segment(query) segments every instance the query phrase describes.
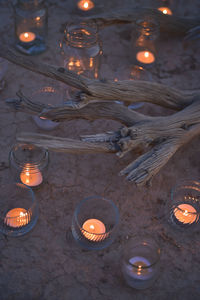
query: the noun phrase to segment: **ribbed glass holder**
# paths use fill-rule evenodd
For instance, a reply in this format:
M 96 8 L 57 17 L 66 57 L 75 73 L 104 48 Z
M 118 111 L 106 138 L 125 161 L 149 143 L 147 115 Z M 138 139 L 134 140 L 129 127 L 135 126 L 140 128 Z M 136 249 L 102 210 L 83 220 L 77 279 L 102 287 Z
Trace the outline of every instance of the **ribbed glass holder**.
M 104 248 L 108 246 L 112 243 L 116 236 L 118 230 L 119 220 L 119 213 L 117 208 L 115 204 L 110 200 L 98 196 L 94 196 L 82 200 L 75 210 L 72 221 L 72 233 L 75 240 L 79 245 L 84 248 L 90 250 L 99 250 Z
M 145 289 L 150 287 L 155 281 L 158 277 L 159 271 L 160 249 L 157 243 L 152 238 L 146 237 L 137 237 L 130 241 L 124 250 L 122 264 L 122 272 L 125 280 L 127 284 L 133 288 L 138 289 Z
M 0 199 L 1 203 L 0 208 L 0 232 L 4 234 L 9 236 L 16 237 L 23 235 L 29 232 L 35 225 L 37 221 L 38 217 L 38 205 L 34 193 L 31 188 L 21 183 L 15 183 L 9 184 L 1 185 L 1 192 Z
M 168 221 L 173 227 L 185 231 L 183 230 L 193 229 L 197 228 L 200 223 L 200 182 L 196 181 L 188 180 L 184 180 L 179 182 L 176 186 L 172 188 L 171 195 L 171 201 L 167 203 L 166 208 L 166 217 Z
M 45 180 L 47 176 L 47 172 L 49 160 L 49 154 L 48 150 L 29 144 L 24 144 L 16 143 L 12 148 L 9 154 L 9 158 L 10 170 L 13 178 L 14 178 L 13 182 L 20 182 L 32 188 L 36 188 L 40 186 Z

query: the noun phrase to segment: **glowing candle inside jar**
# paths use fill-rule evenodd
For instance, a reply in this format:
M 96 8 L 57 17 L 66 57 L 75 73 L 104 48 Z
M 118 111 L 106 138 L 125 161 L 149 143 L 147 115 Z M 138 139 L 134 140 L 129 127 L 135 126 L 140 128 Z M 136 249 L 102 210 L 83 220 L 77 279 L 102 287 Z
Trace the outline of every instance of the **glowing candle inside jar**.
M 172 15 L 172 11 L 167 7 L 161 7 L 157 9 L 163 13 L 163 14 L 168 15 Z
M 8 211 L 4 220 L 4 223 L 8 226 L 16 228 L 17 227 L 21 227 L 27 225 L 30 221 L 30 214 L 26 209 L 22 208 L 15 208 Z
M 97 242 L 100 241 L 104 240 L 106 238 L 105 231 L 106 233 L 106 229 L 104 223 L 97 219 L 88 219 L 83 223 L 82 230 L 83 235 L 89 240 Z
M 20 41 L 27 43 L 34 41 L 36 37 L 35 33 L 31 32 L 23 32 L 25 33 L 21 33 L 19 36 Z
M 154 62 L 155 61 L 155 57 L 153 53 L 149 51 L 139 51 L 136 55 L 136 59 L 140 62 L 141 62 L 145 64 L 149 64 Z
M 37 186 L 41 184 L 43 180 L 42 174 L 37 167 L 34 166 L 28 163 L 27 163 L 22 171 L 20 175 L 21 182 L 29 186 L 34 187 L 32 186 Z
M 86 11 L 93 9 L 91 8 L 94 8 L 94 3 L 90 0 L 80 0 L 77 5 L 79 6 L 77 7 L 81 10 Z
M 191 224 L 195 222 L 196 220 L 196 215 L 197 211 L 196 210 L 192 205 L 186 204 L 179 204 L 174 210 L 174 215 L 177 219 L 179 221 L 185 224 Z
M 130 263 L 127 267 L 128 275 L 136 279 L 145 280 L 150 279 L 153 275 L 153 270 L 150 266 L 151 264 L 146 258 L 138 256 L 136 256 L 129 259 L 129 263 Z

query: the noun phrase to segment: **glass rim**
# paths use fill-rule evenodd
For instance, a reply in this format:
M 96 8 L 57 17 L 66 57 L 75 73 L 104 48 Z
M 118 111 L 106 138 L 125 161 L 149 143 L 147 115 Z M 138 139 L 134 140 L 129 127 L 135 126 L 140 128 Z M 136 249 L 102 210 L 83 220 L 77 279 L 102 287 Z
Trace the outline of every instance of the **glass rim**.
M 129 246 L 130 247 L 133 249 L 140 245 L 141 246 L 147 246 L 152 242 L 153 244 L 154 252 L 156 256 L 152 263 L 147 266 L 142 266 L 141 270 L 142 269 L 148 269 L 152 267 L 157 264 L 160 260 L 161 252 L 161 248 L 159 244 L 156 239 L 149 237 L 151 236 L 143 236 L 139 237 L 139 236 L 130 240 L 124 251 L 128 251 Z M 133 267 L 137 269 L 138 269 L 139 266 L 134 263 L 130 263 L 129 258 L 128 260 L 128 264 Z M 135 246 L 134 243 L 134 239 L 135 241 Z M 139 239 L 141 240 L 136 240 Z M 130 246 L 133 245 L 132 247 Z M 150 246 L 149 247 L 150 249 Z
M 16 188 L 16 186 L 20 188 L 26 188 L 29 193 L 30 193 L 31 197 L 31 204 L 29 208 L 25 210 L 28 211 L 26 212 L 31 214 L 32 209 L 35 204 L 36 200 L 35 194 L 33 190 L 28 186 L 27 185 L 20 182 L 16 182 L 12 183 L 9 183 L 1 185 L 1 187 L 4 186 L 13 186 L 11 187 L 15 186 Z M 20 217 L 17 216 L 15 217 L 6 217 L 10 220 L 13 220 Z M 4 220 L 5 218 L 5 216 L 1 216 L 0 218 Z M 15 207 L 9 210 L 9 211 L 16 208 L 18 207 Z
M 33 169 L 37 168 L 35 167 L 40 167 L 44 161 L 49 159 L 49 153 L 48 149 L 44 149 L 46 148 L 36 146 L 30 143 L 23 143 L 19 142 L 19 143 L 14 144 L 11 149 L 9 153 L 9 160 L 10 162 L 13 157 L 13 159 L 16 163 L 17 164 L 17 168 L 20 169 L 24 168 L 27 163 L 28 163 L 32 166 L 30 166 L 30 170 Z M 16 156 L 15 152 L 18 147 L 22 147 L 23 146 L 31 146 L 35 148 L 35 149 L 39 149 L 44 152 L 43 153 L 42 157 L 37 161 L 36 162 L 32 161 L 28 162 L 21 160 Z
M 171 192 L 171 198 L 172 202 L 174 199 L 174 195 L 178 190 L 183 189 L 189 189 L 187 188 L 192 189 L 198 191 L 200 194 L 200 181 L 189 179 L 185 178 L 187 179 L 184 179 L 180 180 L 177 184 L 172 187 Z
M 95 236 L 103 236 L 113 232 L 118 225 L 119 223 L 120 215 L 119 217 L 119 212 L 117 207 L 112 200 L 110 200 L 104 197 L 98 196 L 89 196 L 91 197 L 84 198 L 76 207 L 74 214 L 75 220 L 80 230 L 81 231 L 86 233 L 91 234 Z M 83 204 L 87 201 L 94 199 L 100 199 L 106 201 L 111 204 L 112 207 L 115 212 L 115 223 L 112 229 L 103 233 L 92 233 L 84 229 L 83 229 L 78 220 L 78 214 L 80 211 Z

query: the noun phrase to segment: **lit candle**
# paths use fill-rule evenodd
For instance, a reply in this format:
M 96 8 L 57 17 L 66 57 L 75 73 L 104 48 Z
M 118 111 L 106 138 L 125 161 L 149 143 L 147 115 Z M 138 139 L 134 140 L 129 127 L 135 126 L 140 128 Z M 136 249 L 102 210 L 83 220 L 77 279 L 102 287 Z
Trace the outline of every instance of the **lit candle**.
M 7 226 L 14 227 L 12 228 L 21 227 L 27 225 L 30 221 L 30 214 L 26 209 L 22 208 L 14 208 L 7 212 L 6 217 L 5 217 L 4 222 Z
M 140 62 L 144 63 L 145 64 L 150 64 L 154 62 L 155 61 L 155 57 L 153 53 L 149 51 L 139 51 L 136 55 L 136 59 Z
M 20 175 L 21 182 L 27 185 L 32 187 L 37 186 L 41 184 L 43 180 L 42 174 L 37 167 L 32 166 L 31 164 L 27 163 L 24 168 Z
M 36 36 L 35 33 L 31 32 L 23 32 L 25 33 L 21 33 L 19 36 L 20 41 L 27 43 L 32 42 L 34 39 L 35 41 Z
M 105 225 L 99 220 L 97 219 L 89 219 L 85 221 L 82 227 L 82 232 L 84 236 L 88 239 L 92 241 L 98 242 L 104 240 L 106 237 L 105 233 L 106 231 Z
M 168 15 L 172 15 L 172 11 L 167 7 L 161 7 L 157 9 L 163 13 L 163 14 Z
M 186 204 L 181 204 L 179 205 L 174 210 L 174 215 L 177 219 L 178 221 L 183 223 L 184 224 L 191 224 L 195 222 L 196 220 L 196 215 L 197 211 L 196 210 L 192 205 Z
M 93 9 L 91 8 L 94 8 L 94 3 L 90 0 L 80 0 L 77 5 L 79 6 L 77 7 L 81 10 L 86 11 Z
M 151 264 L 146 258 L 138 256 L 136 256 L 129 259 L 129 263 L 130 263 L 127 267 L 127 271 L 129 276 L 135 279 L 143 280 L 147 280 L 153 277 L 153 270 L 150 266 Z

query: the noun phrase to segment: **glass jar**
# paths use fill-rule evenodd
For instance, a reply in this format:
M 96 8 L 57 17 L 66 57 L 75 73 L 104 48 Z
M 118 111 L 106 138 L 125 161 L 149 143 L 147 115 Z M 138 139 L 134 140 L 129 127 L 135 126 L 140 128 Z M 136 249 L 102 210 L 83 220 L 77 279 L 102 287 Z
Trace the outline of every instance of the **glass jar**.
M 46 50 L 47 27 L 48 17 L 47 9 L 45 5 L 45 0 L 18 0 L 14 8 L 15 30 L 15 45 L 18 50 L 23 53 L 29 55 L 33 55 L 38 54 Z
M 133 32 L 132 37 L 133 42 L 134 64 L 138 65 L 146 68 L 153 65 L 155 63 L 157 54 L 156 51 L 156 46 L 155 42 L 159 35 L 159 25 L 157 21 L 153 17 L 149 16 L 145 16 L 141 19 L 137 19 L 135 29 Z
M 31 188 L 21 183 L 14 183 L 12 184 L 1 184 L 1 192 L 0 199 L 1 203 L 0 208 L 0 232 L 6 235 L 15 237 L 23 235 L 29 232 L 35 225 L 37 221 L 38 217 L 38 205 L 36 200 L 35 195 Z
M 75 240 L 81 247 L 90 250 L 99 250 L 104 248 L 108 246 L 112 243 L 116 236 L 118 230 L 119 220 L 119 213 L 117 208 L 114 203 L 110 200 L 98 196 L 94 196 L 82 200 L 76 208 L 73 216 L 72 225 L 72 233 Z
M 101 45 L 98 34 L 98 29 L 96 23 L 92 21 L 82 21 L 80 22 L 67 24 L 65 29 L 63 38 L 60 42 L 59 45 L 61 52 L 61 56 L 62 60 L 61 65 L 65 68 L 78 74 L 90 78 L 98 78 L 99 74 L 100 62 L 100 58 L 102 53 L 101 49 Z M 71 87 L 67 87 L 65 93 L 65 98 L 68 99 L 75 98 L 76 96 L 77 89 Z M 66 100 L 65 104 L 69 104 L 71 102 Z
M 30 144 L 19 144 L 14 145 L 10 152 L 9 157 L 10 168 L 16 182 L 21 182 L 26 185 L 32 188 L 35 188 L 41 185 L 45 180 L 47 173 L 47 169 L 49 161 L 49 154 L 47 149 L 41 148 L 35 146 Z
M 100 62 L 101 47 L 98 34 L 98 29 L 96 23 L 92 21 L 83 21 L 79 23 L 71 23 L 67 24 L 62 41 L 60 42 L 60 46 L 63 63 L 62 64 L 67 70 L 73 71 L 79 75 L 85 76 L 89 78 L 98 78 Z
M 138 236 L 129 242 L 125 249 L 123 254 L 122 267 L 122 271 L 124 278 L 128 285 L 136 289 L 145 289 L 151 286 L 155 281 L 158 277 L 160 266 L 159 268 L 160 253 L 160 249 L 156 242 L 152 238 L 148 237 L 140 237 Z
M 182 230 L 185 232 L 189 229 L 191 230 L 197 229 L 200 222 L 200 182 L 191 180 L 181 180 L 176 186 L 172 188 L 171 195 L 171 200 L 166 205 L 166 214 L 168 222 L 175 228 Z

